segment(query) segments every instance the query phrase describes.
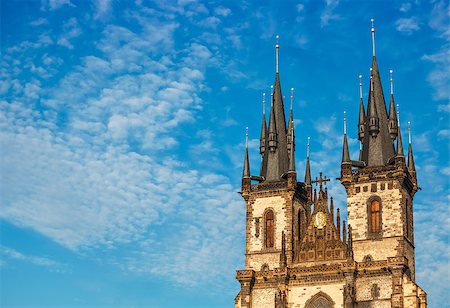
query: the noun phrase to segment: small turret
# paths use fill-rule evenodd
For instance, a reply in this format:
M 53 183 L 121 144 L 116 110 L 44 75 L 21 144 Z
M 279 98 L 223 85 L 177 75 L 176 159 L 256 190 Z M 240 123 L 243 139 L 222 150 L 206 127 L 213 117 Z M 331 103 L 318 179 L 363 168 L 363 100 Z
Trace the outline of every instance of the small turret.
M 396 140 L 394 139 L 397 138 L 398 130 L 398 121 L 396 113 L 394 98 L 393 91 L 393 80 L 392 76 L 393 70 L 390 70 L 390 98 L 389 119 L 388 123 L 389 127 L 389 133 L 392 140 Z
M 398 110 L 398 106 L 397 104 L 397 109 L 398 127 L 397 148 L 396 157 L 396 161 L 403 162 L 404 164 L 405 160 L 403 147 L 400 125 L 400 113 Z
M 408 120 L 408 144 L 409 142 L 408 149 L 408 170 L 415 184 L 416 187 L 417 185 L 417 178 L 414 160 L 414 157 L 412 147 L 411 130 L 410 126 L 410 122 Z
M 309 201 L 312 202 L 312 183 L 310 167 L 310 137 L 308 136 L 307 146 L 306 153 L 306 157 L 305 176 L 305 180 L 304 178 L 305 185 L 306 191 L 307 189 L 308 197 Z
M 248 151 L 248 128 L 247 126 L 246 131 L 245 152 L 242 179 L 242 189 L 241 187 L 243 197 L 246 198 L 251 189 L 251 182 L 250 167 Z
M 344 186 L 351 181 L 352 173 L 352 163 L 350 157 L 348 146 L 347 134 L 346 119 L 346 112 L 344 112 L 344 127 L 343 148 L 342 152 L 341 171 L 341 182 Z
M 288 124 L 287 133 L 287 148 L 289 156 L 293 147 L 294 141 L 295 143 L 295 138 L 293 130 L 294 130 L 293 123 L 293 104 L 294 92 L 294 88 L 291 88 L 290 105 L 290 111 Z
M 378 134 L 380 130 L 379 124 L 379 120 L 376 107 L 374 94 L 373 87 L 373 83 L 372 68 L 371 70 L 371 74 L 370 81 L 371 83 L 369 100 L 368 107 L 368 113 L 369 129 L 369 133 L 372 137 L 376 137 Z
M 290 150 L 289 167 L 289 172 L 294 172 L 296 171 L 295 164 L 295 147 L 294 143 L 292 143 L 291 152 Z M 294 127 L 293 129 L 294 124 L 292 120 L 291 125 L 292 125 L 291 134 L 291 140 L 294 141 Z
M 265 106 L 265 97 L 266 93 L 263 93 L 262 100 L 262 106 L 263 110 L 262 121 L 261 131 L 260 140 L 260 154 L 263 155 L 265 154 L 267 143 L 267 129 L 266 125 Z
M 245 150 L 244 165 L 243 169 L 243 173 L 242 178 L 250 178 L 250 168 L 248 150 L 248 126 L 246 129 L 246 135 Z
M 360 83 L 359 81 L 360 99 L 359 115 L 358 126 L 358 138 L 361 142 L 364 138 L 365 134 L 365 121 L 366 123 L 365 115 L 364 104 L 363 100 L 362 85 L 362 75 L 359 75 Z
M 272 104 L 271 112 L 270 117 L 268 131 L 268 144 L 269 150 L 274 153 L 277 147 L 277 134 L 276 129 L 275 116 L 274 105 Z

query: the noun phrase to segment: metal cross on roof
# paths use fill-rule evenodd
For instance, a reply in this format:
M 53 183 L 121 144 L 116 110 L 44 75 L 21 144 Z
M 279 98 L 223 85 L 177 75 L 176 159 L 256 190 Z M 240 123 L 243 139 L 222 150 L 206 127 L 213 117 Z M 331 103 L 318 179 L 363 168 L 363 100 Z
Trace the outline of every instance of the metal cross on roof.
M 326 182 L 328 182 L 331 180 L 326 178 L 328 177 L 324 176 L 325 177 L 321 176 L 324 174 L 321 172 L 319 173 L 319 177 L 318 179 L 316 175 L 316 179 L 311 182 L 316 184 L 316 187 L 318 183 L 320 187 L 320 192 L 322 189 L 322 185 L 325 184 L 326 186 Z

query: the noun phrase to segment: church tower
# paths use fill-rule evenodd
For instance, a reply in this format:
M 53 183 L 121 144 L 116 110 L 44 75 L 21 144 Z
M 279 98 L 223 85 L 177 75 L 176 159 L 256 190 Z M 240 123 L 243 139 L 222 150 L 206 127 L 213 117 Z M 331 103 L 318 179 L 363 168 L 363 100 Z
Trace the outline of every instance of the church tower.
M 358 138 L 361 143 L 359 160 L 350 160 L 346 132 L 344 132 L 344 139 L 340 181 L 347 191 L 348 222 L 352 227 L 354 261 L 365 265 L 369 271 L 382 263 L 389 270 L 384 274 L 380 273 L 370 278 L 357 280 L 356 289 L 369 288 L 371 283 L 373 289 L 377 288 L 380 300 L 384 300 L 390 295 L 391 307 L 423 307 L 418 305 L 426 302 L 425 293 L 415 284 L 415 270 L 413 212 L 413 198 L 419 188 L 415 168 L 409 126 L 408 129 L 409 141 L 407 162 L 404 152 L 399 114 L 394 101 L 392 70 L 390 72 L 390 91 L 389 114 L 387 110 L 375 52 L 375 29 L 372 23 L 372 40 L 373 50 L 367 106 L 367 111 L 365 111 L 362 93 L 362 84 L 360 80 L 360 97 L 358 127 Z M 370 300 L 369 292 L 360 291 L 356 295 L 357 300 Z
M 388 115 L 375 54 L 374 29 L 372 25 L 373 55 L 368 102 L 365 109 L 360 80 L 360 93 L 358 131 L 361 148 L 358 160 L 352 160 L 349 152 L 345 116 L 340 180 L 347 192 L 348 224 L 340 218 L 340 209 L 335 207 L 333 197 L 329 197 L 326 185 L 331 180 L 321 173 L 312 180 L 310 165 L 309 136 L 307 145 L 306 166 L 303 181 L 298 181 L 295 160 L 295 139 L 292 102 L 295 94 L 291 88 L 289 116 L 286 120 L 279 70 L 279 43 L 275 44 L 275 82 L 270 95 L 270 112 L 267 123 L 266 115 L 263 111 L 260 138 L 260 148 L 261 162 L 258 175 L 251 175 L 248 148 L 248 134 L 247 130 L 241 193 L 246 205 L 246 233 L 245 268 L 235 273 L 241 287 L 235 301 L 235 307 L 273 307 L 277 308 L 298 307 L 312 308 L 317 307 L 398 307 L 426 308 L 426 294 L 415 282 L 413 219 L 413 197 L 418 188 L 409 127 L 408 161 L 404 153 L 399 118 L 394 101 L 392 77 L 391 73 L 390 107 Z M 265 109 L 265 94 L 263 94 L 263 110 Z

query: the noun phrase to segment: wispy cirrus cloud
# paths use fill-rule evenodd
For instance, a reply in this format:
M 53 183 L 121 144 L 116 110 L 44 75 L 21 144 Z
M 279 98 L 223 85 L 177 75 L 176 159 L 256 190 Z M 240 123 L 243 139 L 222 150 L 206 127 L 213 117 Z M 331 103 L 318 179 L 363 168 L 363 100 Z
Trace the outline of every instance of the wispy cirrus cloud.
M 184 284 L 209 280 L 224 274 L 224 268 L 232 271 L 242 254 L 232 248 L 243 233 L 242 225 L 232 223 L 243 216 L 244 209 L 235 188 L 227 177 L 209 172 L 177 157 L 174 151 L 185 136 L 183 126 L 192 124 L 204 104 L 199 94 L 209 87 L 204 78 L 207 68 L 220 65 L 222 59 L 201 42 L 177 46 L 174 37 L 179 22 L 161 22 L 146 10 L 132 13 L 139 24 L 138 32 L 123 25 L 106 25 L 98 40 L 91 42 L 92 52 L 82 56 L 50 86 L 43 86 L 43 73 L 37 64 L 43 62 L 48 73 L 60 68 L 62 60 L 50 54 L 48 48 L 55 43 L 75 50 L 78 46 L 71 41 L 85 34 L 75 18 L 67 20 L 61 33 L 49 33 L 51 40 L 44 44 L 34 43 L 9 49 L 4 59 L 1 74 L 9 77 L 1 88 L 5 98 L 0 102 L 2 160 L 0 164 L 2 179 L 2 209 L 0 217 L 18 226 L 31 228 L 69 249 L 88 256 L 102 251 L 126 247 L 127 253 L 120 258 L 110 255 L 104 260 L 131 272 L 157 275 Z M 9 59 L 27 60 L 27 77 L 16 83 L 22 72 L 13 72 L 17 64 Z M 203 12 L 202 7 L 194 6 L 191 15 L 185 7 L 182 12 L 190 18 Z M 210 271 L 204 272 L 202 264 L 209 264 Z M 28 45 L 35 47 L 28 57 Z M 211 143 L 204 149 L 216 147 Z M 179 275 L 171 275 L 178 268 Z M 220 16 L 227 14 L 224 7 Z M 206 29 L 207 25 L 196 24 Z
M 12 248 L 4 246 L 0 246 L 0 253 L 2 256 L 1 260 L 0 267 L 8 266 L 8 261 L 12 260 L 24 262 L 39 266 L 47 267 L 51 272 L 57 272 L 62 273 L 67 272 L 66 265 L 48 258 L 44 257 L 29 255 L 24 254 Z
M 401 18 L 397 20 L 395 24 L 396 26 L 396 30 L 400 32 L 405 34 L 410 35 L 414 32 L 419 30 L 420 28 L 420 23 L 418 18 L 416 17 L 411 17 L 409 18 Z
M 337 20 L 341 18 L 341 16 L 335 12 L 335 11 L 338 6 L 340 1 L 338 0 L 325 0 L 325 7 L 321 15 L 320 16 L 320 26 L 323 27 L 327 26 L 330 22 L 330 21 Z

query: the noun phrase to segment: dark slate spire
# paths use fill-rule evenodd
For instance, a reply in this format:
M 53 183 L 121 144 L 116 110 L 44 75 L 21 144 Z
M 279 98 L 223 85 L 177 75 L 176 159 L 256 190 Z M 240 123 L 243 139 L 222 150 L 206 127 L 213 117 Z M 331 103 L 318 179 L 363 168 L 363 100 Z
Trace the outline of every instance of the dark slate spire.
M 393 140 L 397 137 L 398 127 L 398 123 L 395 106 L 393 90 L 393 80 L 392 76 L 393 70 L 390 70 L 390 97 L 389 118 L 389 122 L 388 120 L 389 126 L 389 133 L 392 140 Z
M 289 172 L 294 172 L 296 171 L 295 164 L 295 150 L 294 131 L 294 123 L 292 119 L 291 126 L 292 124 L 291 133 L 291 138 L 292 142 L 291 147 L 289 161 Z
M 358 138 L 361 142 L 364 138 L 365 134 L 365 126 L 366 120 L 364 106 L 362 88 L 362 75 L 359 75 L 360 83 L 359 82 L 360 98 L 359 116 L 358 125 Z
M 368 108 L 368 119 L 369 133 L 372 138 L 377 136 L 380 130 L 379 119 L 375 102 L 374 96 L 373 77 L 371 73 L 370 81 L 371 85 L 369 97 Z M 373 70 L 371 70 L 372 72 L 373 74 Z
M 290 105 L 290 111 L 288 123 L 287 134 L 287 148 L 289 157 L 290 157 L 290 153 L 294 142 L 293 141 L 295 137 L 293 137 L 293 107 L 292 109 L 294 93 L 294 88 L 291 88 Z
M 277 147 L 277 136 L 274 107 L 273 104 L 272 105 L 269 122 L 268 133 L 268 144 L 270 152 L 275 152 L 275 151 Z
M 268 181 L 276 181 L 280 180 L 282 175 L 286 173 L 289 169 L 289 159 L 287 147 L 287 140 L 286 121 L 284 111 L 283 96 L 282 98 L 280 79 L 278 71 L 278 52 L 279 46 L 277 41 L 276 48 L 276 76 L 272 100 L 272 105 L 268 129 L 269 149 L 270 150 L 267 154 L 267 168 L 265 178 Z
M 311 179 L 310 162 L 310 137 L 308 137 L 306 160 L 305 177 L 305 184 L 310 187 L 311 187 L 312 184 Z
M 347 136 L 346 121 L 346 112 L 344 112 L 344 139 L 343 144 L 342 161 L 341 163 L 342 165 L 347 164 L 351 164 L 350 156 L 348 146 Z
M 374 35 L 375 31 L 372 19 L 372 36 L 373 52 L 371 72 L 371 80 L 368 103 L 366 122 L 366 132 L 363 139 L 362 161 L 364 161 L 367 166 L 383 166 L 387 165 L 390 159 L 395 156 L 394 144 L 389 133 L 388 116 L 379 72 L 375 52 L 375 39 Z
M 397 111 L 398 123 L 398 129 L 397 146 L 397 151 L 396 156 L 404 159 L 404 153 L 402 141 L 400 125 L 399 111 Z
M 412 147 L 411 134 L 410 123 L 408 120 L 408 144 L 409 142 L 408 149 L 408 169 L 410 173 L 414 173 L 414 175 L 416 171 L 415 168 L 414 157 Z
M 248 150 L 248 128 L 246 128 L 246 137 L 245 150 L 245 154 L 243 172 L 243 178 L 250 178 L 250 168 Z

